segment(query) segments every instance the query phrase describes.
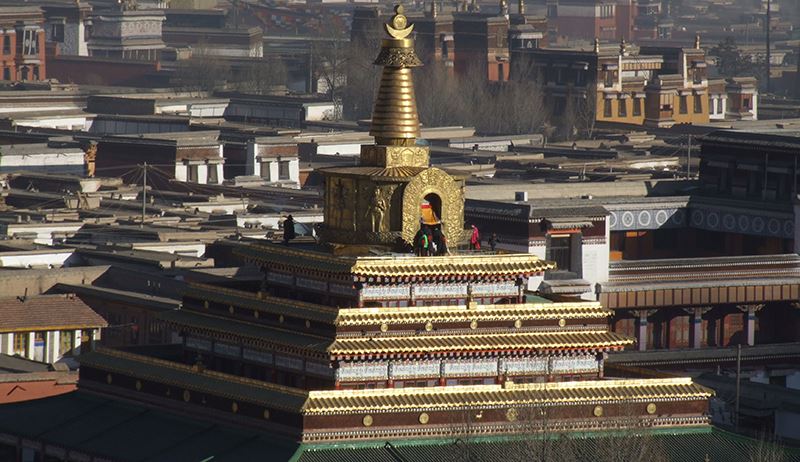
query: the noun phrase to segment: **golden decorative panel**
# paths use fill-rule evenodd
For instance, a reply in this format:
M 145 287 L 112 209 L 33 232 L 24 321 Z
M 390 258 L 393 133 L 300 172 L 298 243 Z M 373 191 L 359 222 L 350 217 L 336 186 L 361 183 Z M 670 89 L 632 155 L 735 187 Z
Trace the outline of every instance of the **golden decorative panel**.
M 419 415 L 419 419 L 418 419 L 420 424 L 427 424 L 429 421 L 429 416 L 428 414 L 423 412 Z
M 231 410 L 233 413 L 237 413 L 239 409 L 238 403 L 237 402 L 233 402 L 231 405 Z
M 107 384 L 112 384 L 113 380 L 113 378 L 111 374 L 107 374 L 106 379 Z
M 414 237 L 420 228 L 421 204 L 430 195 L 438 199 L 441 205 L 440 218 L 445 236 L 452 247 L 461 241 L 464 231 L 464 195 L 463 184 L 458 182 L 445 172 L 436 168 L 430 168 L 421 172 L 406 185 L 403 192 L 402 235 L 403 240 L 409 243 L 413 242 Z
M 141 391 L 142 387 L 142 382 L 139 380 L 137 380 L 135 384 L 135 387 L 137 391 Z
M 652 403 L 649 403 L 646 408 L 646 412 L 649 414 L 655 414 L 656 410 L 657 412 L 657 408 L 656 404 Z
M 191 394 L 188 390 L 184 390 L 183 395 L 183 399 L 185 402 L 189 402 L 191 399 Z
M 598 405 L 599 406 L 595 406 L 593 410 L 593 415 L 597 417 L 602 417 L 603 415 L 603 407 Z
M 506 413 L 506 419 L 510 422 L 514 422 L 518 420 L 519 414 L 518 410 L 515 408 L 509 408 Z
M 401 167 L 414 167 L 427 168 L 429 165 L 429 148 L 426 146 L 393 146 L 371 145 L 366 145 L 361 147 L 361 166 L 370 166 L 390 168 Z
M 362 422 L 363 426 L 368 427 L 372 426 L 373 424 L 373 417 L 370 415 L 365 415 L 362 420 Z

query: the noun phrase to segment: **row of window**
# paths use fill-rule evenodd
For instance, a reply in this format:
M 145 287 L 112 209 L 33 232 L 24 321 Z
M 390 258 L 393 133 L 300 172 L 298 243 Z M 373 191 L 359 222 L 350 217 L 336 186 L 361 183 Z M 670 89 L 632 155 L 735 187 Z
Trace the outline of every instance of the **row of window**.
M 614 102 L 617 101 L 616 117 L 623 118 L 628 116 L 628 108 L 627 99 L 621 99 L 617 100 L 611 99 L 603 99 L 603 117 L 608 118 L 615 117 L 614 108 Z M 670 112 L 674 110 L 673 105 L 673 97 L 670 95 L 662 95 L 659 109 L 663 112 Z M 703 114 L 703 95 L 693 95 L 692 111 L 696 114 Z M 680 95 L 678 98 L 678 114 L 689 114 L 688 99 L 688 95 Z M 632 98 L 632 116 L 637 117 L 642 115 L 642 98 Z
M 39 66 L 21 66 L 19 70 L 18 74 L 16 78 L 23 81 L 32 80 L 40 80 L 40 75 Z M 2 66 L 2 79 L 8 81 L 14 79 L 13 72 L 13 66 Z
M 29 340 L 30 332 L 13 333 L 13 354 L 28 358 L 34 357 L 36 353 L 29 350 L 30 343 Z M 56 356 L 70 356 L 75 345 L 74 331 L 60 331 L 59 336 L 59 347 Z M 39 347 L 46 348 L 47 346 L 46 341 L 47 331 L 34 332 L 34 349 Z M 42 358 L 37 359 L 42 360 Z
M 606 118 L 614 117 L 613 105 L 616 100 L 617 104 L 617 112 L 616 110 L 617 117 L 623 118 L 628 116 L 628 107 L 627 103 L 628 99 L 621 99 L 617 100 L 607 99 L 603 99 L 603 116 Z M 637 117 L 642 115 L 642 98 L 632 98 L 632 116 Z

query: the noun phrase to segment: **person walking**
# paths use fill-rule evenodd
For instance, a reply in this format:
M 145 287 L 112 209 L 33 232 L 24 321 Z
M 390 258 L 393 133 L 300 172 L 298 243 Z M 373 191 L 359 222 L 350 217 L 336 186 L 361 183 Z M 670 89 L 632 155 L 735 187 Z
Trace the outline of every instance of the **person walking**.
M 497 243 L 500 242 L 500 241 L 496 233 L 493 232 L 487 241 L 490 247 L 491 251 L 495 252 Z
M 470 242 L 470 250 L 480 250 L 480 234 L 478 228 L 474 224 L 471 225 L 472 231 Z
M 295 223 L 293 218 L 291 214 L 286 217 L 283 223 L 283 243 L 286 244 L 291 240 L 295 239 L 296 235 L 295 228 Z

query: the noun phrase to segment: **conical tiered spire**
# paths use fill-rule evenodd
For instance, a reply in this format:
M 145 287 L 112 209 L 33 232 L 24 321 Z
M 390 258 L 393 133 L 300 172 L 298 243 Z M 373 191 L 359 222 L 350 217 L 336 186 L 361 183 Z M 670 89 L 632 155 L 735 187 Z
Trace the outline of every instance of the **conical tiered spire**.
M 382 39 L 382 48 L 374 64 L 383 66 L 382 76 L 373 111 L 370 135 L 374 136 L 378 145 L 397 146 L 413 146 L 419 134 L 419 123 L 412 76 L 412 68 L 423 65 L 414 52 L 414 40 L 408 37 L 413 29 L 413 25 L 409 25 L 402 6 L 398 5 L 392 18 L 384 27 L 390 38 Z

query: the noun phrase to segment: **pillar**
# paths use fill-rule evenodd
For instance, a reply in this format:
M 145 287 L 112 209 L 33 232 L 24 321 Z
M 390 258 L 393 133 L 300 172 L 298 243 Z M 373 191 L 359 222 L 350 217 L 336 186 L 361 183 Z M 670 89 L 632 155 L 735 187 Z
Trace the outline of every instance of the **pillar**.
M 690 335 L 691 347 L 696 349 L 698 348 L 702 348 L 702 340 L 703 336 L 702 327 L 702 316 L 713 308 L 710 307 L 691 307 L 684 310 L 691 315 L 690 326 Z
M 44 361 L 47 363 L 55 363 L 58 359 L 59 333 L 58 331 L 47 331 L 45 338 L 45 346 Z
M 7 333 L 5 334 L 0 334 L 0 353 L 7 354 L 5 355 L 13 356 L 14 352 L 13 351 L 13 333 Z
M 82 350 L 81 346 L 82 342 L 81 334 L 81 330 L 75 330 L 74 335 L 74 345 L 73 349 L 74 353 L 74 356 L 77 356 L 81 354 Z
M 30 332 L 26 334 L 28 343 L 27 350 L 27 359 L 34 360 L 35 356 L 35 332 Z
M 754 304 L 750 305 L 738 305 L 737 308 L 744 313 L 744 322 L 743 322 L 745 333 L 745 341 L 748 346 L 753 346 L 755 343 L 755 329 L 756 313 L 762 309 L 764 305 L 762 304 Z
M 647 344 L 648 338 L 647 334 L 648 322 L 648 310 L 639 310 L 636 312 L 637 318 L 637 323 L 636 338 L 638 346 L 638 351 L 645 351 L 647 348 Z

